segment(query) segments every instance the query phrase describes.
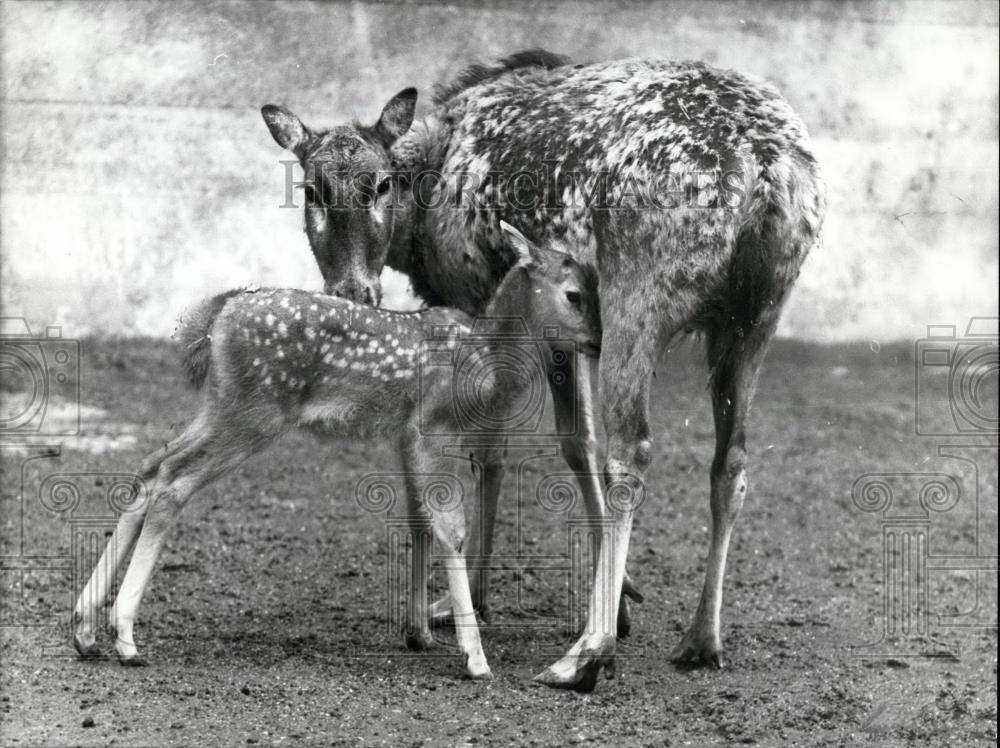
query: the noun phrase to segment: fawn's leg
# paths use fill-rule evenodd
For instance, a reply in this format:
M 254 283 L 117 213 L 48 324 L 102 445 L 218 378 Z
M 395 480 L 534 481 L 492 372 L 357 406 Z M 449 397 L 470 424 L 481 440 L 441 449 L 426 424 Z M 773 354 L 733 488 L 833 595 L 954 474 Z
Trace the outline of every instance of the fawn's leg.
M 424 649 L 432 644 L 427 607 L 427 586 L 430 563 L 431 536 L 436 537 L 443 550 L 449 586 L 449 595 L 458 642 L 465 656 L 467 673 L 474 678 L 489 678 L 491 674 L 482 650 L 462 545 L 466 537 L 464 497 L 475 493 L 466 492 L 461 476 L 452 473 L 456 464 L 454 458 L 447 460 L 445 469 L 435 453 L 442 449 L 439 441 L 427 441 L 411 432 L 404 440 L 402 451 L 407 493 L 408 516 L 413 536 L 413 562 L 405 644 L 412 649 Z M 426 490 L 432 481 L 436 490 Z M 438 490 L 442 484 L 448 484 L 445 491 Z
M 432 510 L 434 533 L 443 551 L 449 587 L 455 631 L 459 646 L 464 654 L 467 674 L 474 679 L 493 678 L 482 648 L 470 587 L 466 559 L 462 552 L 462 542 L 465 537 L 465 522 L 463 506 L 455 508 L 438 511 Z
M 745 442 L 747 421 L 757 375 L 778 318 L 778 310 L 772 307 L 761 320 L 738 336 L 732 328 L 710 330 L 708 340 L 708 357 L 712 371 L 711 388 L 716 434 L 716 447 L 710 475 L 711 489 L 710 499 L 712 527 L 704 587 L 693 623 L 670 656 L 675 662 L 702 663 L 717 667 L 723 666 L 720 626 L 724 573 L 731 534 L 747 493 L 746 458 Z
M 209 426 L 203 429 L 197 422 L 186 432 L 185 449 L 166 459 L 160 467 L 156 484 L 137 544 L 109 618 L 109 624 L 116 634 L 115 649 L 122 665 L 145 665 L 145 659 L 139 656 L 133 636 L 133 627 L 140 603 L 164 544 L 167 532 L 174 524 L 180 512 L 194 492 L 232 470 L 248 457 L 264 448 L 269 441 L 258 437 L 254 440 L 233 436 L 224 425 L 215 430 Z
M 420 441 L 417 427 L 411 427 L 401 440 L 400 450 L 403 464 L 407 503 L 407 518 L 411 534 L 412 558 L 406 620 L 404 628 L 404 641 L 408 649 L 415 651 L 429 649 L 434 642 L 429 626 L 428 586 L 430 573 L 432 536 L 433 532 L 430 514 L 421 499 L 423 484 L 421 476 L 429 472 L 417 447 Z M 450 598 L 447 605 L 450 611 Z
M 593 398 L 588 361 L 585 357 L 569 352 L 556 362 L 549 363 L 549 384 L 552 397 L 557 431 L 561 436 L 561 452 L 568 467 L 575 472 L 584 501 L 587 516 L 597 525 L 605 515 L 605 504 L 599 474 L 593 413 Z M 627 597 L 641 603 L 642 597 L 632 584 L 626 575 L 618 610 L 617 629 L 619 638 L 629 636 L 631 622 Z M 595 556 L 595 572 L 597 560 Z
M 465 555 L 470 572 L 469 579 L 471 594 L 474 608 L 488 624 L 492 618 L 488 602 L 490 564 L 493 551 L 493 537 L 501 487 L 505 469 L 507 440 L 505 436 L 493 444 L 473 447 L 469 450 L 480 473 L 479 495 L 474 514 L 475 518 L 469 529 Z M 431 605 L 430 618 L 433 626 L 446 625 L 452 622 L 452 603 L 450 595 L 446 595 Z
M 662 326 L 655 307 L 655 294 L 642 289 L 642 279 L 609 276 L 607 286 L 603 274 L 601 279 L 603 338 L 600 366 L 600 395 L 608 442 L 608 454 L 604 471 L 607 512 L 596 572 L 589 602 L 587 628 L 565 656 L 536 677 L 538 681 L 554 687 L 588 691 L 594 689 L 600 670 L 607 669 L 609 677 L 613 674 L 618 607 L 625 577 L 625 567 L 634 510 L 644 493 L 641 475 L 650 462 L 651 446 L 648 412 L 649 382 L 660 344 Z M 646 322 L 641 325 L 636 323 L 637 318 Z
M 94 569 L 75 606 L 73 618 L 76 627 L 73 640 L 74 646 L 81 657 L 94 657 L 101 654 L 96 642 L 96 623 L 111 588 L 125 560 L 135 544 L 141 530 L 146 511 L 146 506 L 122 514 L 113 533 L 98 563 Z
M 139 536 L 151 497 L 151 485 L 145 485 L 154 478 L 162 462 L 182 446 L 182 439 L 175 439 L 163 449 L 156 451 L 145 459 L 138 475 L 135 485 L 137 492 L 146 489 L 145 495 L 136 495 L 138 503 L 134 508 L 122 513 L 115 530 L 89 580 L 81 593 L 74 610 L 74 622 L 76 626 L 74 645 L 81 657 L 91 657 L 100 654 L 96 642 L 96 624 L 100 609 L 104 606 L 111 588 L 122 569 Z
M 429 518 L 415 513 L 412 507 L 408 516 L 411 533 L 412 551 L 412 564 L 410 570 L 410 586 L 407 607 L 407 620 L 404 632 L 405 643 L 408 649 L 415 651 L 429 649 L 434 643 L 429 627 L 428 586 L 430 571 L 432 532 Z M 451 611 L 451 598 L 447 596 L 448 608 Z

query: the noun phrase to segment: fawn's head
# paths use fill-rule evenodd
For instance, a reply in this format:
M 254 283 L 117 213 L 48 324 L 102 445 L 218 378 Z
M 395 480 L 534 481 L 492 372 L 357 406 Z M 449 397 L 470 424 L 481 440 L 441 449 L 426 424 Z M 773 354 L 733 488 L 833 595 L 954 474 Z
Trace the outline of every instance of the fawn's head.
M 400 185 L 391 168 L 390 148 L 412 125 L 417 95 L 416 88 L 407 88 L 396 95 L 385 106 L 378 121 L 372 126 L 349 124 L 322 131 L 309 130 L 288 108 L 272 105 L 263 106 L 261 113 L 275 141 L 296 155 L 306 174 L 305 225 L 311 248 L 323 276 L 326 293 L 377 306 L 381 299 L 380 275 L 397 225 L 406 219 L 398 214 L 407 208 L 398 200 Z
M 559 327 L 559 338 L 573 340 L 579 352 L 595 358 L 600 353 L 602 333 L 599 305 L 597 273 L 593 267 L 581 264 L 569 254 L 532 243 L 511 225 L 501 220 L 500 225 L 510 244 L 516 251 L 518 260 L 502 282 L 495 297 L 498 301 L 506 301 L 504 313 L 513 313 L 524 318 L 532 335 L 540 336 L 545 327 Z

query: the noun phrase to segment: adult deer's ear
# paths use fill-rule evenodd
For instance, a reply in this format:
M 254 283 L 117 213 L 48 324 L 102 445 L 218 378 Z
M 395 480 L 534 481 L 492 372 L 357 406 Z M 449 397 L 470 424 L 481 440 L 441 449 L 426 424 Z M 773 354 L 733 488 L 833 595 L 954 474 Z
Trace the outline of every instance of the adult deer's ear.
M 499 225 L 506 235 L 510 244 L 515 250 L 518 256 L 518 264 L 526 266 L 540 264 L 541 254 L 539 249 L 514 227 L 505 221 L 500 220 Z
M 261 110 L 262 116 L 274 140 L 282 147 L 298 154 L 299 149 L 307 142 L 311 133 L 291 111 L 283 107 L 275 105 L 265 105 Z
M 376 131 L 387 147 L 391 145 L 408 131 L 413 122 L 415 109 L 418 93 L 416 88 L 409 87 L 396 94 L 385 106 L 378 121 L 375 126 Z

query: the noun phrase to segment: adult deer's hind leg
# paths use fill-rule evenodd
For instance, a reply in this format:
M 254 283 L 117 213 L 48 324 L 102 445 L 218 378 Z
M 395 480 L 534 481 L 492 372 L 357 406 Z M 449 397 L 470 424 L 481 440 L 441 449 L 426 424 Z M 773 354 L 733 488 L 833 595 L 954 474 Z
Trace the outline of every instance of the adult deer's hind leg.
M 747 493 L 746 454 L 746 428 L 756 378 L 778 318 L 778 308 L 770 307 L 755 324 L 742 329 L 721 324 L 708 332 L 708 361 L 712 370 L 711 389 L 716 435 L 715 453 L 710 473 L 712 530 L 704 586 L 693 622 L 671 655 L 673 662 L 723 667 L 720 627 L 724 573 L 731 534 Z

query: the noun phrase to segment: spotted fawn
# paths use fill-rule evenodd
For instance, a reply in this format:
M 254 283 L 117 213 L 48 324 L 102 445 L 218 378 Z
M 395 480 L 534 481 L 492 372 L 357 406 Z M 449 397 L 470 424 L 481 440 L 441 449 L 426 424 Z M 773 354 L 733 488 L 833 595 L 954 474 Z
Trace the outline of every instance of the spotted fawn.
M 190 496 L 298 426 L 331 435 L 351 437 L 388 436 L 398 440 L 406 485 L 408 516 L 414 544 L 406 633 L 407 646 L 418 649 L 431 644 L 427 590 L 431 538 L 437 538 L 443 553 L 457 635 L 469 676 L 482 679 L 491 675 L 480 641 L 462 546 L 466 533 L 466 509 L 460 490 L 443 499 L 427 488 L 431 476 L 454 470 L 454 450 L 485 464 L 502 460 L 504 416 L 517 409 L 530 375 L 509 364 L 523 354 L 527 339 L 547 356 L 573 355 L 566 347 L 594 357 L 599 351 L 601 335 L 594 271 L 566 254 L 532 244 L 506 223 L 503 227 L 516 258 L 480 321 L 452 308 L 438 307 L 414 313 L 390 312 L 324 294 L 285 289 L 235 290 L 204 302 L 183 322 L 178 334 L 189 379 L 203 392 L 200 410 L 183 434 L 145 459 L 139 478 L 152 482 L 148 499 L 123 515 L 76 607 L 76 648 L 83 657 L 98 654 L 94 624 L 129 550 L 135 549 L 108 619 L 122 664 L 145 664 L 133 640 L 133 622 L 167 533 Z M 470 392 L 481 418 L 471 425 L 460 397 Z

